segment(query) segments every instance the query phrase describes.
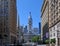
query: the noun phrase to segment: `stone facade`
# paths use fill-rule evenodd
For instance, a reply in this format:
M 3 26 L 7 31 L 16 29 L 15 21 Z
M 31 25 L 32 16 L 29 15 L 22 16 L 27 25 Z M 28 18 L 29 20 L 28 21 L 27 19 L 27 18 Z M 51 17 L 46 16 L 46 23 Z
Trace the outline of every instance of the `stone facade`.
M 47 13 L 48 13 L 48 24 L 49 24 L 49 39 L 52 39 L 55 38 L 56 39 L 56 43 L 55 46 L 60 46 L 60 0 L 44 0 L 43 7 L 42 9 L 44 9 L 43 12 L 44 13 L 44 10 L 46 10 L 45 8 L 47 7 L 45 4 L 47 4 L 48 3 L 48 9 L 47 10 L 49 11 Z M 44 24 L 44 21 L 42 22 L 42 26 Z M 47 18 L 45 14 L 46 14 L 46 11 L 45 14 L 44 14 L 46 18 Z M 47 20 L 45 18 L 43 20 Z M 48 2 L 47 2 L 48 1 Z M 43 15 L 43 14 L 42 14 Z
M 42 12 L 41 19 L 42 17 L 41 26 L 41 40 L 43 40 L 43 41 L 47 39 L 46 34 L 47 33 L 48 34 L 49 33 L 48 26 L 48 0 L 45 0 L 43 5 L 42 8 Z
M 17 22 L 17 18 L 16 5 L 16 0 L 0 0 L 0 28 L 1 26 L 0 31 L 0 45 L 3 46 L 7 45 L 8 44 L 15 44 L 17 39 L 17 31 L 16 26 Z
M 59 46 L 60 45 L 59 41 L 60 37 L 59 35 L 60 35 L 59 31 L 60 33 L 60 0 L 49 0 L 49 27 L 50 39 L 51 39 L 55 38 L 56 40 L 56 45 L 54 46 Z

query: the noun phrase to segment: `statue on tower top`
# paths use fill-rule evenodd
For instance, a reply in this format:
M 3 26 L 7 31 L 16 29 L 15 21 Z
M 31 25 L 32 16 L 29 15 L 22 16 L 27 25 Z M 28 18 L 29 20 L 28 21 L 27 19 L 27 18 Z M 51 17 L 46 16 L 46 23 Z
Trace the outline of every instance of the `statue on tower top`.
M 29 13 L 29 17 L 27 18 L 31 19 L 32 18 L 31 13 L 30 11 Z

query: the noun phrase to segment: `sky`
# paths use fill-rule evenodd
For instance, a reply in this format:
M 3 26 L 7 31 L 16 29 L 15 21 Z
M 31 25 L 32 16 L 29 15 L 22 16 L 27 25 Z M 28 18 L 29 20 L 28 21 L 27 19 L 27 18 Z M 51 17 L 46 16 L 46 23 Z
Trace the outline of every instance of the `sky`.
M 41 17 L 40 19 L 41 13 L 41 9 L 43 2 L 43 0 L 17 0 L 17 4 L 16 2 L 17 8 L 17 15 L 19 15 L 20 23 L 21 26 L 25 26 L 28 25 L 28 19 L 29 13 L 30 11 L 32 16 L 33 22 L 33 29 L 35 27 L 39 27 L 39 22 L 41 22 Z

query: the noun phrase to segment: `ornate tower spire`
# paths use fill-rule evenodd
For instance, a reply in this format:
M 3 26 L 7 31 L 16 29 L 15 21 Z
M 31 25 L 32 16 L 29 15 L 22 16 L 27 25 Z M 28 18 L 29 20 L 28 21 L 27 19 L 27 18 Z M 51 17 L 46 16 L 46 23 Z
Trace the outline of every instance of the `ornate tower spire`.
M 32 29 L 32 19 L 31 12 L 29 12 L 28 21 L 28 34 Z

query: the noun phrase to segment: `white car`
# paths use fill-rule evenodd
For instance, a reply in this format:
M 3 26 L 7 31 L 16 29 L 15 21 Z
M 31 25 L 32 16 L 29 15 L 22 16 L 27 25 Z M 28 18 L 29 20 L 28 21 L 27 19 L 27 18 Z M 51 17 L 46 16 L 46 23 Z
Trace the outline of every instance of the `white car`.
M 38 44 L 31 42 L 27 42 L 29 43 L 24 43 L 23 46 L 36 46 Z

